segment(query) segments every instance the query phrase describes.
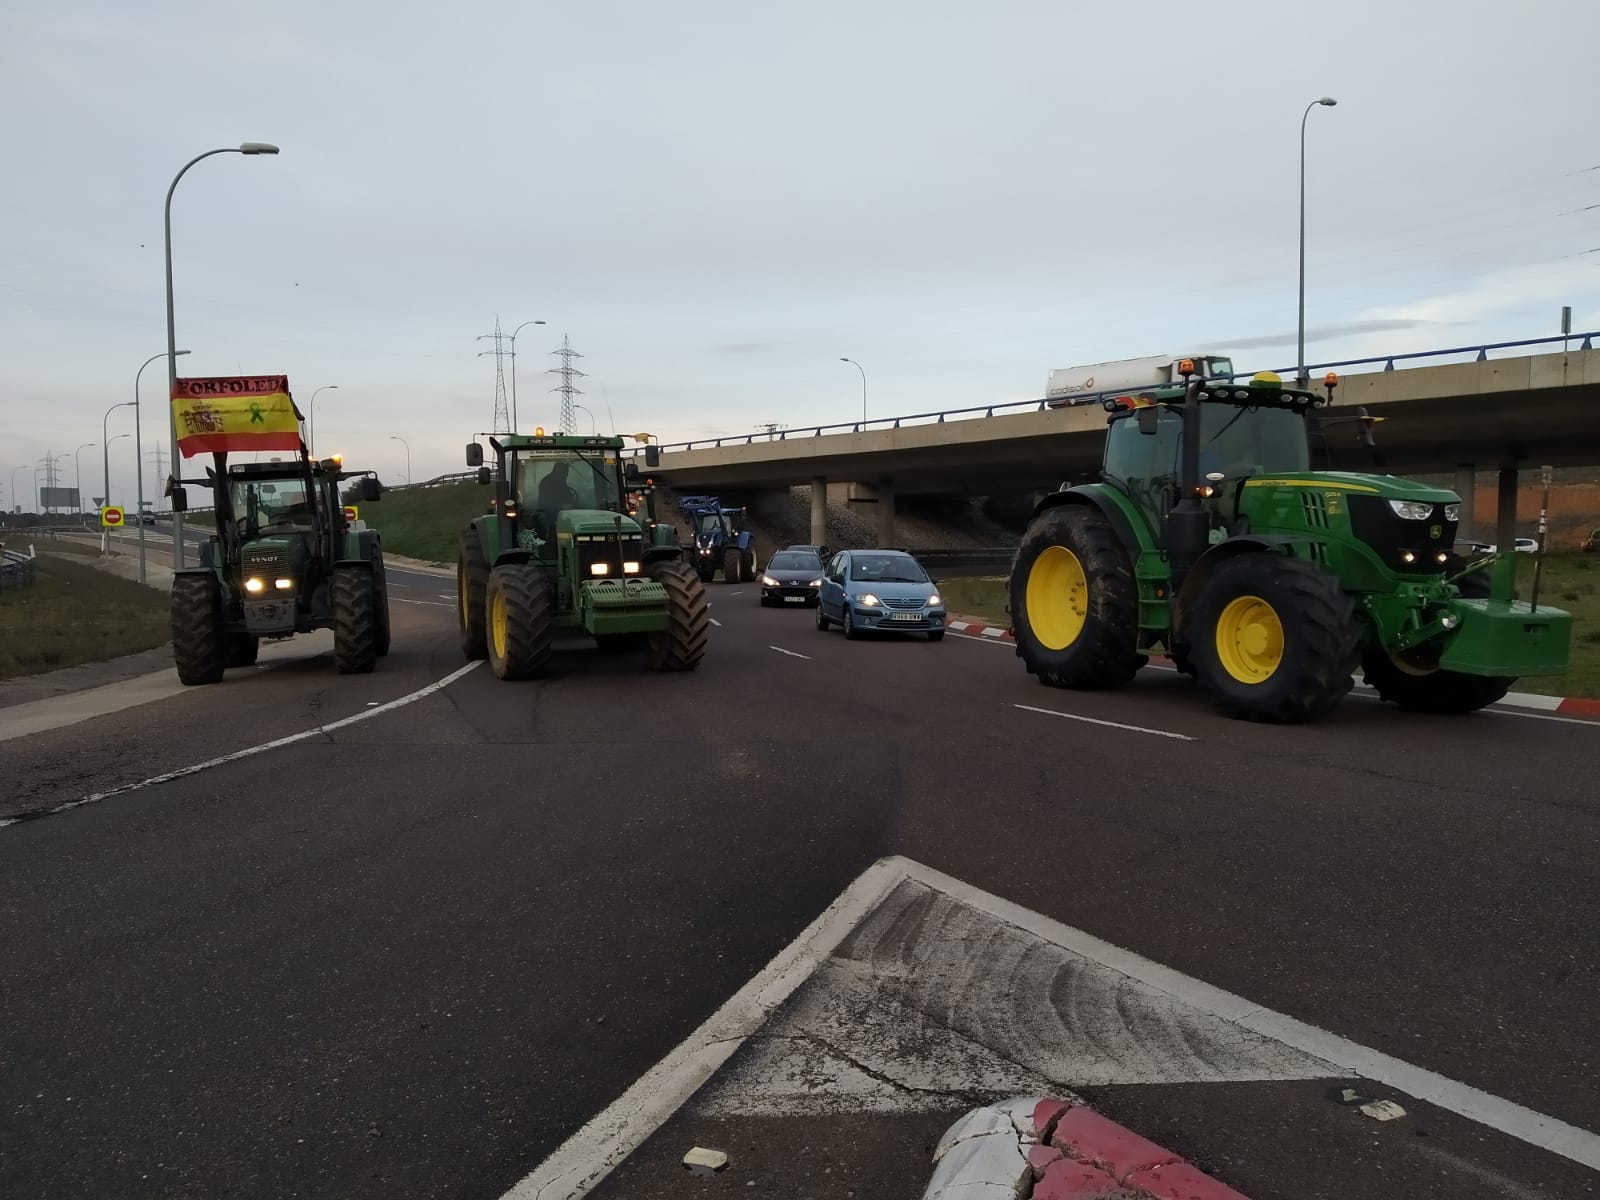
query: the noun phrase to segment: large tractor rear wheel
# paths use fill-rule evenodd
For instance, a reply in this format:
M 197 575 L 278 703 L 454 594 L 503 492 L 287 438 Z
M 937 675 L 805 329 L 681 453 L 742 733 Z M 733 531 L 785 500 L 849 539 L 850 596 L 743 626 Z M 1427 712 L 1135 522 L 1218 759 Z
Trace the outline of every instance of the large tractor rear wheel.
M 252 666 L 256 664 L 259 652 L 259 637 L 246 633 L 226 634 L 225 667 L 231 669 Z
M 1332 575 L 1311 563 L 1279 554 L 1251 552 L 1223 562 L 1205 582 L 1184 619 L 1183 639 L 1199 680 L 1219 706 L 1233 717 L 1275 723 L 1299 723 L 1318 719 L 1333 709 L 1353 685 L 1353 674 L 1360 656 L 1360 634 L 1351 600 Z
M 335 567 L 332 580 L 332 600 L 334 624 L 334 654 L 337 671 L 341 674 L 369 673 L 374 669 L 378 655 L 378 622 L 375 607 L 375 585 L 370 567 L 357 565 Z
M 1026 529 L 1011 569 L 1009 596 L 1017 652 L 1030 672 L 1046 685 L 1082 689 L 1115 688 L 1129 681 L 1146 660 L 1137 653 L 1138 603 L 1130 558 L 1105 515 L 1084 505 L 1063 505 L 1040 513 Z
M 735 547 L 730 547 L 725 550 L 722 557 L 723 584 L 735 584 L 742 581 L 743 567 L 743 560 L 742 553 Z
M 221 590 L 214 576 L 207 574 L 179 574 L 174 577 L 171 597 L 170 624 L 175 663 L 180 681 L 186 685 L 207 685 L 221 681 L 227 662 L 227 648 L 221 622 Z
M 1403 709 L 1424 713 L 1453 715 L 1473 712 L 1502 700 L 1515 682 L 1515 677 L 1477 676 L 1438 668 L 1436 655 L 1426 651 L 1405 655 L 1393 656 L 1381 650 L 1371 650 L 1363 657 L 1362 668 L 1365 681 L 1374 687 L 1381 701 L 1394 703 Z M 1486 599 L 1491 589 L 1488 570 L 1479 570 L 1457 580 L 1463 598 Z M 1459 569 L 1463 562 L 1453 556 L 1446 571 Z
M 647 664 L 651 670 L 682 671 L 695 669 L 704 656 L 709 638 L 710 614 L 704 586 L 693 569 L 686 564 L 673 561 L 650 565 L 649 574 L 666 592 L 666 625 L 663 630 L 648 635 Z
M 372 558 L 373 568 L 374 606 L 378 623 L 377 642 L 377 653 L 379 657 L 386 656 L 389 652 L 391 644 L 391 625 L 387 591 L 386 572 L 381 550 L 375 550 Z
M 482 659 L 488 656 L 487 635 L 485 619 L 488 581 L 490 569 L 482 548 L 477 530 L 470 528 L 461 536 L 458 548 L 457 569 L 457 604 L 461 651 L 468 660 Z
M 488 660 L 496 677 L 503 680 L 519 680 L 542 676 L 547 671 L 552 652 L 554 629 L 554 614 L 548 582 L 539 568 L 526 564 L 504 564 L 490 571 L 487 590 Z

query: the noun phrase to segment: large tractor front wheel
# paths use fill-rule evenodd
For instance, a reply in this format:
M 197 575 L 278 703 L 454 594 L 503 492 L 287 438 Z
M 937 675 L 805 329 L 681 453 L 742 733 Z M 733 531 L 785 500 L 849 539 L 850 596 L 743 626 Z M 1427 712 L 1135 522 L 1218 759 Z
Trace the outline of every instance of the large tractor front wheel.
M 350 565 L 335 567 L 332 582 L 332 598 L 334 625 L 334 654 L 337 671 L 341 674 L 372 673 L 378 656 L 378 624 L 375 606 L 375 586 L 370 566 Z
M 1082 505 L 1062 505 L 1039 514 L 1026 530 L 1013 563 L 1008 590 L 1016 647 L 1028 670 L 1045 685 L 1082 689 L 1111 689 L 1130 681 L 1146 660 L 1137 653 L 1138 602 L 1131 562 L 1109 521 L 1099 511 Z
M 227 661 L 227 647 L 221 620 L 221 590 L 214 576 L 207 574 L 179 574 L 174 577 L 170 613 L 170 627 L 176 667 L 180 681 L 187 686 L 213 684 L 222 680 Z
M 757 577 L 755 551 L 751 548 L 743 551 L 741 561 L 742 583 L 753 583 Z
M 735 584 L 742 582 L 743 572 L 743 556 L 737 548 L 730 547 L 723 552 L 722 560 L 723 584 Z
M 374 605 L 378 626 L 376 645 L 378 657 L 387 656 L 391 647 L 391 630 L 390 613 L 387 592 L 386 571 L 381 551 L 374 551 L 372 558 L 372 572 L 374 595 Z
M 225 658 L 225 666 L 230 669 L 247 667 L 256 665 L 259 653 L 259 637 L 246 633 L 234 633 L 226 635 Z
M 1393 703 L 1403 709 L 1432 714 L 1455 715 L 1473 712 L 1502 700 L 1515 682 L 1515 677 L 1477 676 L 1438 668 L 1435 655 L 1425 650 L 1405 655 L 1391 655 L 1381 650 L 1371 650 L 1362 658 L 1363 677 L 1376 691 L 1380 700 Z M 1490 578 L 1487 570 L 1480 570 L 1458 579 L 1457 585 L 1463 598 L 1487 599 L 1490 593 Z M 1446 570 L 1460 569 L 1460 560 L 1453 557 Z
M 703 584 L 691 567 L 677 561 L 650 565 L 649 574 L 666 592 L 666 624 L 663 630 L 648 635 L 647 664 L 651 670 L 682 671 L 695 669 L 703 658 L 708 644 L 710 621 L 709 606 Z
M 1220 564 L 1205 582 L 1184 619 L 1183 639 L 1200 683 L 1224 711 L 1237 718 L 1276 723 L 1297 723 L 1315 720 L 1332 710 L 1353 686 L 1353 674 L 1360 656 L 1360 635 L 1351 598 L 1341 590 L 1337 579 L 1312 563 L 1265 552 L 1243 554 Z
M 477 530 L 469 528 L 459 540 L 457 562 L 457 600 L 460 643 L 463 655 L 469 660 L 483 659 L 488 656 L 487 634 L 485 621 L 487 590 L 490 568 L 483 551 Z
M 548 581 L 538 567 L 515 563 L 497 566 L 490 572 L 487 588 L 488 658 L 495 677 L 504 680 L 519 680 L 543 676 L 548 669 L 553 647 L 554 613 Z

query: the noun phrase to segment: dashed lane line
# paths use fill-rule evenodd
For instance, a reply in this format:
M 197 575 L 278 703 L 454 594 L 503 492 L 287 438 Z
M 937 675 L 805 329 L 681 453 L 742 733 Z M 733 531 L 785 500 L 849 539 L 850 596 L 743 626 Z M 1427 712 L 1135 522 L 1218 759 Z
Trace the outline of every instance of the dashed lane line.
M 769 649 L 788 656 L 804 660 L 811 661 L 811 656 L 804 655 L 775 645 L 769 645 Z
M 1024 711 L 1063 718 L 1089 724 L 1164 737 L 1175 740 L 1190 742 L 1198 739 L 1179 733 L 1100 719 L 1021 704 L 1014 704 L 1013 707 Z

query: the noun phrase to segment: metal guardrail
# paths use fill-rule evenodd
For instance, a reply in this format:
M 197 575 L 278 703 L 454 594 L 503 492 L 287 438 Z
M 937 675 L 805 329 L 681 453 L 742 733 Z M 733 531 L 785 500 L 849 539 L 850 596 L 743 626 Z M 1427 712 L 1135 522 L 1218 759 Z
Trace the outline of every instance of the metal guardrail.
M 1000 546 L 964 549 L 908 549 L 909 553 L 929 572 L 935 574 L 956 571 L 975 571 L 1001 573 L 1008 573 L 1015 553 L 1015 547 Z
M 36 559 L 31 553 L 26 555 L 9 549 L 0 549 L 0 591 L 11 590 L 31 585 L 36 581 Z
M 1137 390 L 1126 387 L 1074 395 L 1064 405 L 1059 398 L 1041 398 L 869 419 L 864 421 L 835 423 L 767 433 L 753 432 L 749 434 L 656 444 L 657 450 L 691 450 L 695 448 L 721 448 L 726 445 L 751 445 L 760 440 L 779 441 L 841 433 L 858 433 L 874 427 L 898 429 L 905 423 L 945 423 L 948 418 L 993 417 L 996 412 L 1028 410 L 1042 412 L 1054 407 L 1076 407 L 1096 403 Z M 1394 371 L 1395 364 L 1470 354 L 1479 362 L 1488 361 L 1488 351 L 1571 343 L 1581 339 L 1580 350 L 1592 350 L 1600 331 L 1569 335 L 1456 347 L 1401 354 L 1307 364 L 1306 372 L 1324 372 L 1340 368 L 1383 364 L 1382 371 Z M 1217 376 L 1218 380 L 1248 379 L 1258 372 L 1238 372 L 1228 376 Z M 1298 365 L 1274 369 L 1280 375 L 1292 377 L 1299 371 Z M 623 452 L 635 458 L 643 455 L 642 447 Z

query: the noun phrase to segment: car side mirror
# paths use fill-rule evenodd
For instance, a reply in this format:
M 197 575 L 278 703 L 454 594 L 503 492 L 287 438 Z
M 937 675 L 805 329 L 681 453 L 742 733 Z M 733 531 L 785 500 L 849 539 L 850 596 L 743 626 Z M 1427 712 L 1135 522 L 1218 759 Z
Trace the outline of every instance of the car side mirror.
M 483 464 L 483 447 L 477 441 L 466 445 L 466 465 L 470 467 L 477 467 Z
M 636 461 L 631 458 L 625 462 L 624 471 L 624 476 L 626 480 L 631 481 L 637 480 L 640 476 L 640 472 Z
M 476 482 L 480 485 L 487 485 L 491 483 L 492 477 L 490 469 L 486 466 L 480 466 L 477 471 Z
M 645 447 L 645 462 L 647 467 L 654 468 L 659 467 L 660 463 L 660 448 L 656 445 L 652 444 Z
M 381 500 L 383 491 L 380 481 L 372 476 L 363 476 L 360 485 L 360 497 L 365 502 L 375 502 Z
M 1139 433 L 1143 435 L 1152 436 L 1157 433 L 1159 416 L 1158 409 L 1152 406 L 1136 409 L 1136 419 Z

